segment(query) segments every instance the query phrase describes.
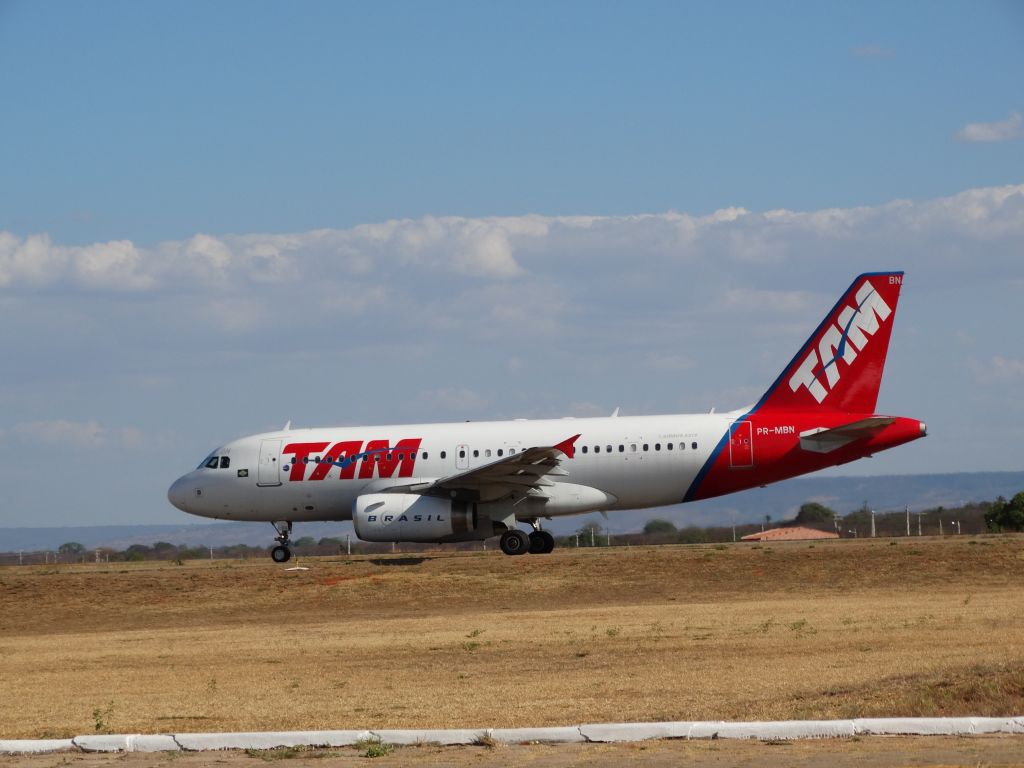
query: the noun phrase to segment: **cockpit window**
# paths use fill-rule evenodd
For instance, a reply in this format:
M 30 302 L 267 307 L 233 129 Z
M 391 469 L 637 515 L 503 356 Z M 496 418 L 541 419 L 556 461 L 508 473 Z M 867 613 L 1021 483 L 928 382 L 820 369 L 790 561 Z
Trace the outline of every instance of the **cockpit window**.
M 226 469 L 230 467 L 230 457 L 226 456 L 222 456 L 220 459 L 220 463 L 219 465 L 221 469 Z
M 219 466 L 219 457 L 215 456 L 211 456 L 205 463 L 205 467 L 215 469 Z

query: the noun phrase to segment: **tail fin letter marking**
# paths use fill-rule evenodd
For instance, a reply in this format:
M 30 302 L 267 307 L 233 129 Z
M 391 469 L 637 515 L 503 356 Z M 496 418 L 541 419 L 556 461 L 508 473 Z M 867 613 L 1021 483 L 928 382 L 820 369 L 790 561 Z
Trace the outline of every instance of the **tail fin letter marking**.
M 818 403 L 822 403 L 841 378 L 837 363 L 841 357 L 849 366 L 856 360 L 858 350 L 863 350 L 871 336 L 878 332 L 881 323 L 891 315 L 892 310 L 868 280 L 856 292 L 857 307 L 846 306 L 839 314 L 838 321 L 842 329 L 834 324 L 829 325 L 818 342 L 818 352 L 812 350 L 796 370 L 789 381 L 790 388 L 794 393 L 802 386 L 808 390 Z M 819 377 L 824 372 L 828 388 L 823 385 Z M 819 369 L 815 369 L 820 361 L 824 361 Z

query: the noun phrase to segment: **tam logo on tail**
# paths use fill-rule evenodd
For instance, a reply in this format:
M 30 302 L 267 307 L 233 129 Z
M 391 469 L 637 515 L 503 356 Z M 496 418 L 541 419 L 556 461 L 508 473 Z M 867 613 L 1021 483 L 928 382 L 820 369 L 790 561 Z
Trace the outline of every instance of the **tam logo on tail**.
M 879 329 L 880 325 L 890 317 L 892 310 L 870 282 L 866 280 L 856 293 L 857 307 L 846 306 L 841 312 L 837 323 L 830 323 L 818 343 L 818 350 L 812 350 L 789 380 L 790 389 L 795 392 L 801 387 L 806 388 L 818 403 L 822 403 L 836 385 L 841 377 L 838 362 L 841 357 L 847 365 L 852 364 Z M 901 276 L 893 275 L 891 279 L 901 283 Z M 825 376 L 826 384 L 822 384 L 821 375 Z
M 853 282 L 753 410 L 763 409 L 792 411 L 823 410 L 857 413 L 874 413 L 894 318 L 903 280 L 902 271 L 861 274 Z

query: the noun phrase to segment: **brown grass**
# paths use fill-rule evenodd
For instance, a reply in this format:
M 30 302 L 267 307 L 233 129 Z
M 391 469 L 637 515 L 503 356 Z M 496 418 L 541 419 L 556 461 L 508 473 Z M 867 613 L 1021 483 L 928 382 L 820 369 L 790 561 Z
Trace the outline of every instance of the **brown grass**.
M 0 568 L 0 737 L 64 736 L 103 730 L 121 732 L 420 727 L 501 727 L 623 720 L 759 719 L 893 715 L 1021 714 L 1024 707 L 1024 537 L 887 540 L 752 546 L 563 550 L 546 557 L 508 558 L 496 553 L 306 559 L 307 571 L 286 571 L 268 561 Z

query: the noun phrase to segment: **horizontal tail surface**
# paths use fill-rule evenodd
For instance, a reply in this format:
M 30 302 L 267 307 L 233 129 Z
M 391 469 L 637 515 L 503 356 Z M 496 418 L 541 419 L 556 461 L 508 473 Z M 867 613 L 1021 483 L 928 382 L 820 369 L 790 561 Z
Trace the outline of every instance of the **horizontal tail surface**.
M 874 413 L 894 319 L 903 279 L 903 272 L 865 273 L 856 278 L 842 297 L 755 407 L 754 411 L 806 411 L 823 410 L 865 414 Z

